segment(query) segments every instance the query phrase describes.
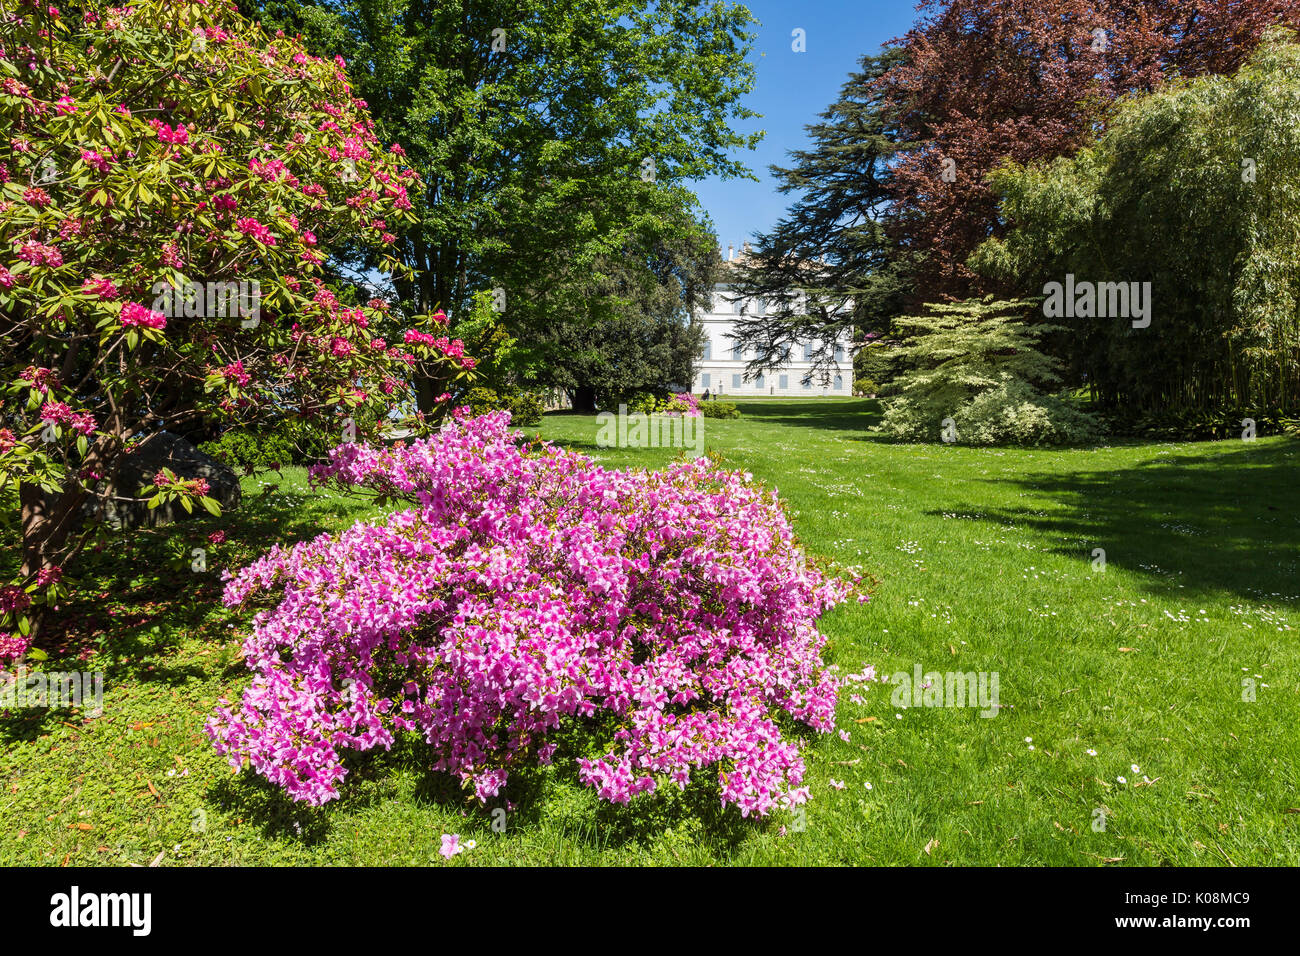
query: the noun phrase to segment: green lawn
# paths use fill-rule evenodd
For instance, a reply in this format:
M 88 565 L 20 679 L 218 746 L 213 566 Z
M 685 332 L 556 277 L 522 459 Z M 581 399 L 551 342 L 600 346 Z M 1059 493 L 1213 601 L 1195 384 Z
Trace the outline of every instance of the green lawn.
M 746 822 L 689 794 L 613 807 L 601 804 L 562 767 L 538 774 L 499 834 L 447 778 L 423 772 L 418 745 L 359 761 L 342 800 L 320 810 L 295 807 L 247 773 L 234 775 L 200 734 L 215 700 L 243 686 L 237 642 L 250 623 L 218 608 L 216 568 L 239 563 L 269 544 L 344 525 L 367 512 L 367 506 L 310 492 L 300 471 L 263 497 L 250 479 L 248 508 L 223 522 L 232 540 L 209 554 L 206 574 L 166 568 L 170 548 L 198 547 L 217 521 L 148 536 L 98 557 L 85 576 L 92 594 L 71 608 L 67 652 L 44 666 L 106 670 L 105 714 L 94 720 L 59 711 L 23 711 L 0 718 L 0 863 L 105 863 L 294 864 L 436 864 L 441 833 L 478 841 L 452 864 L 693 864 L 1300 864 L 1300 648 L 1300 522 L 1296 510 L 1300 442 L 1269 437 L 1252 442 L 1128 444 L 1093 450 L 1042 451 L 889 444 L 868 432 L 874 401 L 741 401 L 742 420 L 706 422 L 707 448 L 779 489 L 809 551 L 870 572 L 880 582 L 870 603 L 842 607 L 824 619 L 832 659 L 847 672 L 871 663 L 880 671 L 997 672 L 1002 710 L 990 720 L 971 709 L 896 708 L 884 683 L 842 698 L 839 723 L 852 738 L 817 737 L 808 752 L 812 799 L 804 816 Z M 597 449 L 594 417 L 548 415 L 541 434 L 618 466 L 663 464 L 672 449 Z M 1094 569 L 1095 548 L 1105 550 L 1105 571 Z

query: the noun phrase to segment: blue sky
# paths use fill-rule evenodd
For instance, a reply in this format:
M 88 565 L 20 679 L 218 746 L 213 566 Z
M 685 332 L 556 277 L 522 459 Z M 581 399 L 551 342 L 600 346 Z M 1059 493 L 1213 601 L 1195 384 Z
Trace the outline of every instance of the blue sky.
M 795 197 L 779 195 L 768 169 L 771 164 L 788 165 L 787 151 L 805 146 L 808 141 L 804 128 L 837 97 L 838 91 L 863 54 L 878 52 L 883 43 L 907 32 L 916 18 L 916 0 L 748 0 L 746 4 L 760 22 L 750 57 L 756 68 L 755 88 L 744 102 L 762 117 L 737 125 L 741 131 L 766 130 L 766 135 L 756 150 L 739 152 L 737 156 L 759 176 L 760 182 L 711 178 L 693 184 L 698 197 L 715 224 L 724 253 L 729 242 L 738 247 L 756 231 L 770 229 Z M 797 27 L 805 31 L 806 52 L 792 52 L 792 33 Z

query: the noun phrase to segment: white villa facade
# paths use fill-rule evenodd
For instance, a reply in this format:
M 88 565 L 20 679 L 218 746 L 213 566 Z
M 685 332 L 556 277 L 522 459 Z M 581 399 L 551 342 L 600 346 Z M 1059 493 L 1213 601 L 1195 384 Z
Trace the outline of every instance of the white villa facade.
M 705 350 L 692 387 L 694 393 L 724 396 L 851 397 L 853 382 L 853 364 L 847 335 L 834 345 L 834 368 L 813 371 L 812 356 L 822 343 L 799 343 L 792 347 L 784 364 L 755 376 L 747 375 L 745 366 L 754 356 L 752 351 L 741 351 L 734 339 L 734 323 L 743 315 L 762 316 L 767 305 L 759 299 L 737 299 L 732 296 L 730 283 L 722 282 L 715 286 L 710 310 L 699 316 L 705 328 Z

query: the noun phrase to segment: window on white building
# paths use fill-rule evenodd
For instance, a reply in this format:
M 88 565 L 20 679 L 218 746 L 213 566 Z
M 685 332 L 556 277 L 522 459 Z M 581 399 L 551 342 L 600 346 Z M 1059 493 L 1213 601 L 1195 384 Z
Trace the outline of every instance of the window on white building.
M 780 389 L 784 390 L 788 388 L 788 375 L 780 375 L 779 378 L 778 385 Z
M 700 380 L 701 387 L 706 389 L 710 387 L 711 381 L 711 377 L 710 373 L 701 373 Z
M 765 379 L 763 375 L 759 375 L 756 380 L 756 388 L 762 389 L 765 385 Z
M 834 388 L 838 390 L 842 389 L 843 385 L 843 377 L 840 375 L 836 375 L 834 378 Z
M 802 381 L 802 388 L 805 390 L 811 390 L 812 384 L 811 377 L 805 377 Z
M 712 344 L 711 340 L 706 340 L 704 347 L 704 352 L 703 356 L 704 360 L 712 360 Z
M 836 345 L 834 352 L 834 358 L 836 362 L 842 361 L 844 356 L 844 350 L 842 345 Z
M 812 344 L 804 344 L 804 361 L 811 361 L 813 357 L 813 348 Z
M 732 359 L 738 361 L 744 360 L 744 350 L 743 345 L 738 344 L 733 346 L 732 350 Z
M 740 388 L 742 383 L 740 374 L 732 374 L 732 388 Z

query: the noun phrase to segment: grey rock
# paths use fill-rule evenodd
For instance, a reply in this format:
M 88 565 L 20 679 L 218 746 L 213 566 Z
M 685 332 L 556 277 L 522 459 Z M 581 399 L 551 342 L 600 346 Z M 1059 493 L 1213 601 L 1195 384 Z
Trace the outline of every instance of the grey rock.
M 153 476 L 165 466 L 183 479 L 203 478 L 210 484 L 209 495 L 220 503 L 223 512 L 237 507 L 241 500 L 240 480 L 233 470 L 200 450 L 187 440 L 170 432 L 161 431 L 144 440 L 124 461 L 115 486 L 107 488 L 109 496 L 87 504 L 87 518 L 100 515 L 111 529 L 125 529 L 160 526 L 209 513 L 197 504 L 192 515 L 176 499 L 151 510 L 146 499 L 138 497 L 141 486 L 152 484 Z

